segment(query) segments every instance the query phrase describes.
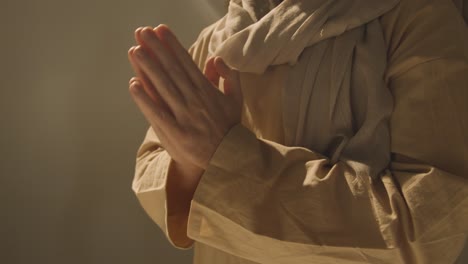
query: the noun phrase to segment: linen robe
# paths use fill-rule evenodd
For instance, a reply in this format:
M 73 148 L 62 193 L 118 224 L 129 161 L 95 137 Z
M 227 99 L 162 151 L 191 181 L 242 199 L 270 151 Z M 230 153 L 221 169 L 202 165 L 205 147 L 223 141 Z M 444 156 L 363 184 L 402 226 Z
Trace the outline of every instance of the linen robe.
M 245 102 L 242 123 L 232 128 L 222 141 L 203 175 L 192 200 L 187 229 L 188 236 L 195 240 L 195 263 L 453 263 L 463 248 L 468 229 L 468 29 L 452 1 L 436 0 L 402 0 L 385 13 L 371 22 L 381 25 L 387 50 L 379 55 L 387 58 L 387 67 L 383 78 L 393 98 L 393 111 L 390 118 L 391 158 L 388 168 L 376 180 L 356 173 L 345 161 L 333 161 L 324 153 L 302 146 L 294 146 L 288 139 L 290 116 L 283 99 L 292 97 L 284 87 L 291 76 L 302 71 L 302 56 L 295 65 L 283 64 L 268 67 L 262 74 L 241 72 L 241 84 Z M 181 231 L 168 229 L 166 185 L 171 159 L 150 127 L 138 152 L 133 189 L 147 213 L 163 231 L 174 246 L 170 235 Z M 215 23 L 203 31 L 189 52 L 202 70 L 209 55 L 208 47 Z M 306 106 L 296 102 L 301 107 L 298 112 L 307 112 Z M 326 85 L 326 80 L 316 80 L 322 85 Z

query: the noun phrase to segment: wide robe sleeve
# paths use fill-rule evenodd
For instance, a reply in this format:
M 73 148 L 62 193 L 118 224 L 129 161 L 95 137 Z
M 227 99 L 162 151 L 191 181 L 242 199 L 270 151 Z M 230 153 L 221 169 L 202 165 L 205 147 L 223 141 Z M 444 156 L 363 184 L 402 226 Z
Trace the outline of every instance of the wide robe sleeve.
M 309 149 L 298 147 L 289 147 L 259 138 L 241 124 L 233 127 L 220 144 L 198 186 L 191 204 L 187 231 L 190 238 L 234 255 L 259 263 L 453 263 L 463 248 L 468 230 L 468 42 L 468 33 L 465 23 L 450 1 L 429 1 L 416 0 L 411 7 L 399 5 L 380 20 L 385 26 L 385 36 L 389 43 L 389 63 L 386 80 L 395 100 L 394 111 L 391 118 L 392 160 L 388 169 L 378 180 L 356 173 L 347 163 L 340 161 L 333 164 L 325 157 Z
M 171 245 L 179 249 L 188 249 L 189 247 L 183 246 L 174 239 L 181 236 L 178 234 L 179 228 L 171 228 L 171 222 L 180 227 L 180 215 L 168 215 L 168 188 L 169 170 L 171 162 L 171 158 L 165 149 L 163 149 L 157 136 L 151 127 L 147 131 L 147 132 L 142 144 L 139 148 L 137 154 L 135 174 L 132 185 L 132 188 L 144 210 L 153 221 L 161 228 Z

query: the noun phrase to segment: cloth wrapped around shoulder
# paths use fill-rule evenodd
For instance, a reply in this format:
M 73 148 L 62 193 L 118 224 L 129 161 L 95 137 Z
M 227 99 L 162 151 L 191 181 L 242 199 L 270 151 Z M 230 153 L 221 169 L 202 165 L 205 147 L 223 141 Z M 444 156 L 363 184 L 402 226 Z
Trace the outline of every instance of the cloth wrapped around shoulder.
M 346 161 L 359 174 L 377 177 L 388 165 L 390 158 L 389 118 L 392 112 L 392 97 L 386 85 L 385 74 L 387 63 L 387 50 L 381 26 L 376 18 L 387 12 L 398 3 L 398 0 L 374 0 L 350 1 L 310 0 L 305 1 L 293 0 L 285 0 L 264 16 L 259 16 L 254 5 L 255 1 L 241 0 L 231 0 L 227 15 L 207 30 L 212 30 L 207 56 L 220 56 L 232 67 L 242 72 L 261 74 L 269 67 L 286 63 L 301 70 L 292 70 L 283 92 L 283 115 L 286 145 L 306 147 L 328 156 L 334 162 L 339 160 Z M 264 87 L 267 93 L 268 87 Z

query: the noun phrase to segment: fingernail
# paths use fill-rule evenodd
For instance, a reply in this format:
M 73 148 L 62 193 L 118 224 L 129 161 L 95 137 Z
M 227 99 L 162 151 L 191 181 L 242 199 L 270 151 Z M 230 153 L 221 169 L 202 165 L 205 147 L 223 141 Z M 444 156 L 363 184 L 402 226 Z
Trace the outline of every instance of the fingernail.
M 128 50 L 128 54 L 132 55 L 134 51 L 135 46 L 133 46 Z
M 133 51 L 136 56 L 141 58 L 144 57 L 144 52 L 142 48 L 140 47 L 142 46 L 139 46 L 135 48 L 134 51 Z
M 140 81 L 138 80 L 136 80 L 132 82 L 132 85 L 139 87 L 141 86 Z
M 130 86 L 130 91 L 134 94 L 138 94 L 140 91 L 140 86 L 136 83 L 138 82 L 133 82 Z
M 230 71 L 230 68 L 229 68 L 221 57 L 217 56 L 215 60 L 219 61 L 220 65 L 222 66 L 224 70 L 229 71 Z
M 144 34 L 152 33 L 153 31 L 151 27 L 144 27 L 141 32 Z
M 165 24 L 159 24 L 158 27 L 159 29 L 159 27 L 162 28 L 169 29 L 169 27 Z
M 171 31 L 168 26 L 164 24 L 160 24 L 159 26 L 154 29 L 159 31 L 158 32 L 164 37 L 172 35 Z
M 132 77 L 129 82 L 129 84 L 133 84 L 136 80 L 137 82 L 137 78 L 136 77 Z

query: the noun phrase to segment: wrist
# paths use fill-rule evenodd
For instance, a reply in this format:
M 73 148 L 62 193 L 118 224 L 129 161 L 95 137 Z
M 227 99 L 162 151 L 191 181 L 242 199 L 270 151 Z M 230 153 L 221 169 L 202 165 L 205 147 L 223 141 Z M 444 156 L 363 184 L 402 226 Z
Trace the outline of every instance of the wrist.
M 168 215 L 187 215 L 190 208 L 190 204 L 202 174 L 203 174 L 203 170 L 197 167 L 190 164 L 183 164 L 179 163 L 174 160 L 171 160 L 168 171 L 167 185 L 166 187 L 168 203 Z
M 172 159 L 169 169 L 169 175 L 174 179 L 178 186 L 182 189 L 195 189 L 204 171 L 204 169 L 198 167 L 198 166 L 186 163 L 180 163 Z

